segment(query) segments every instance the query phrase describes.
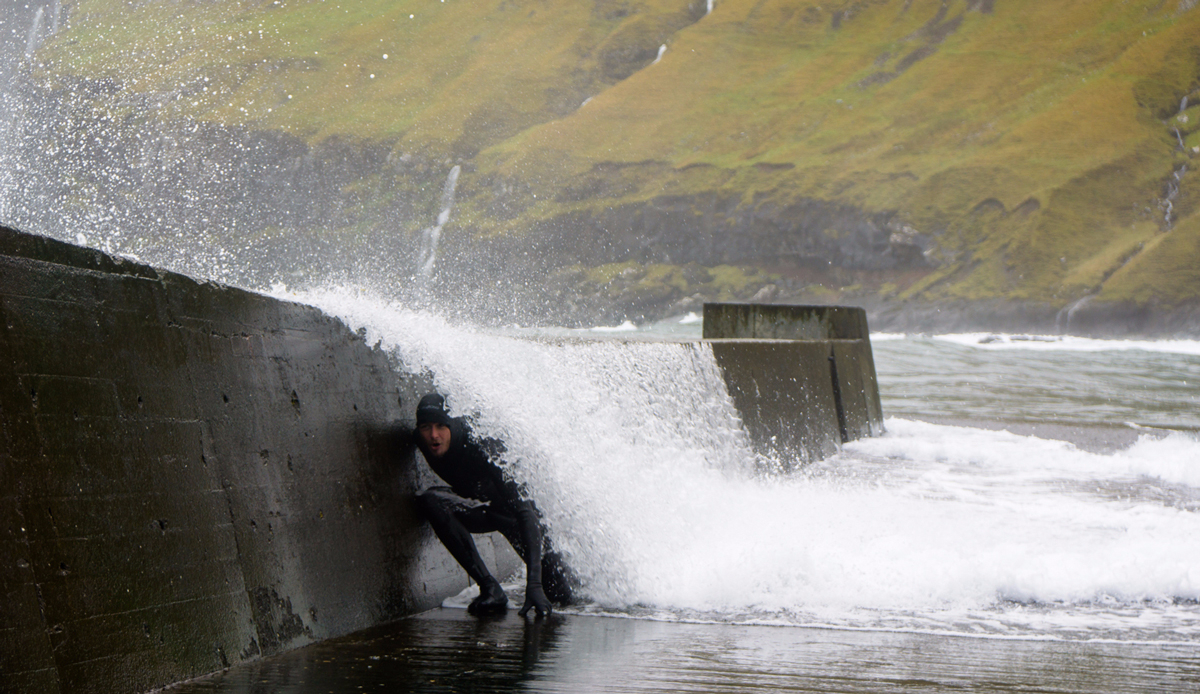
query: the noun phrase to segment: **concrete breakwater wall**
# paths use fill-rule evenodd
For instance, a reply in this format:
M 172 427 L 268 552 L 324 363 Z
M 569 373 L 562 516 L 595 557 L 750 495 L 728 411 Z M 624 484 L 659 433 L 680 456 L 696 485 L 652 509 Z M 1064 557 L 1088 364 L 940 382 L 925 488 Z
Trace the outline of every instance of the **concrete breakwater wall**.
M 409 440 L 416 397 L 428 385 L 402 373 L 342 324 L 313 308 L 197 281 L 44 238 L 0 228 L 0 692 L 140 692 L 424 610 L 466 586 L 466 577 L 420 523 L 411 499 L 422 470 Z M 492 560 L 492 544 L 480 542 L 485 559 Z
M 416 515 L 412 493 L 430 479 L 409 438 L 413 404 L 431 385 L 318 309 L 191 279 L 49 239 L 0 228 L 0 692 L 139 692 L 388 621 L 434 606 L 466 585 L 466 578 Z M 706 333 L 752 439 L 764 452 L 796 451 L 800 462 L 826 455 L 846 440 L 882 430 L 864 317 L 855 334 L 837 326 L 855 311 L 784 308 L 716 305 L 706 308 Z M 480 552 L 501 572 L 517 567 L 504 542 L 485 537 Z M 809 322 L 808 333 L 764 334 L 767 314 L 776 322 Z

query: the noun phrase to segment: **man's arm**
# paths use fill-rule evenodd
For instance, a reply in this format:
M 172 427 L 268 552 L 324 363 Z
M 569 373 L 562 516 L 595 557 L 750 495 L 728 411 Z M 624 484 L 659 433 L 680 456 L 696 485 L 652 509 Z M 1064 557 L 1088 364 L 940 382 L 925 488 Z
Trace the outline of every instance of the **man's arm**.
M 543 590 L 541 580 L 542 533 L 536 508 L 532 501 L 523 500 L 515 504 L 522 542 L 525 548 L 527 571 L 527 582 L 524 607 L 518 613 L 522 618 L 533 608 L 536 612 L 538 617 L 551 615 L 552 607 Z
M 478 442 L 478 449 L 485 458 L 494 474 L 494 494 L 515 512 L 521 540 L 525 550 L 525 559 L 527 566 L 527 581 L 525 602 L 518 614 L 523 617 L 533 608 L 539 616 L 550 616 L 552 607 L 543 590 L 541 580 L 541 564 L 543 541 L 540 518 L 534 502 L 523 497 L 516 482 L 503 472 L 500 466 L 506 447 L 503 442 L 496 439 L 488 438 Z

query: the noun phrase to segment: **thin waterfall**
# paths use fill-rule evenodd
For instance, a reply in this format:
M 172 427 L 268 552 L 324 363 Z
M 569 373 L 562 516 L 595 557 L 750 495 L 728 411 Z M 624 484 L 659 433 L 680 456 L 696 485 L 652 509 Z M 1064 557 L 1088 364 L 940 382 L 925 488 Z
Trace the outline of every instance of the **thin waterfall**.
M 1179 193 L 1182 176 L 1187 170 L 1187 164 L 1182 164 L 1172 173 L 1172 177 L 1167 181 L 1166 193 L 1160 205 L 1164 212 L 1163 222 L 1165 229 L 1169 231 L 1173 228 L 1174 217 L 1173 202 Z
M 462 168 L 456 164 L 450 171 L 445 182 L 441 203 L 441 209 L 436 219 L 435 225 L 425 230 L 425 237 L 422 255 L 421 275 L 425 280 L 431 277 L 436 261 L 438 244 L 443 227 L 448 222 L 453 204 L 457 182 Z
M 25 51 L 25 57 L 30 58 L 38 47 L 41 39 L 40 34 L 45 12 L 45 7 L 40 7 L 36 12 L 27 36 Z
M 1071 322 L 1076 312 L 1088 304 L 1094 298 L 1094 294 L 1089 294 L 1069 304 L 1059 311 L 1055 318 L 1056 329 L 1059 334 L 1069 334 Z

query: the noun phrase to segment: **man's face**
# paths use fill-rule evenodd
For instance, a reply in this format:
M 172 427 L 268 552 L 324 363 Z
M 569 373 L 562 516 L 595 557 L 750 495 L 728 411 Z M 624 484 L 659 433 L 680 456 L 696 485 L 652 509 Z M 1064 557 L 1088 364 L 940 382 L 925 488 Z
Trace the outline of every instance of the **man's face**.
M 418 426 L 418 433 L 427 451 L 435 457 L 441 457 L 448 451 L 451 440 L 451 431 L 448 426 L 438 423 L 424 423 Z

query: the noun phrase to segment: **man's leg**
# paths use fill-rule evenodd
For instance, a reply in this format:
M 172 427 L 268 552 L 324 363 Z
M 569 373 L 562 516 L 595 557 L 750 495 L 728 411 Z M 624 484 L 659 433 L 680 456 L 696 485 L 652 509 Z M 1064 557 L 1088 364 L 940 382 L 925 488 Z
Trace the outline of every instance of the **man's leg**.
M 503 611 L 507 606 L 507 598 L 498 581 L 491 575 L 479 554 L 471 532 L 490 532 L 498 528 L 486 527 L 484 514 L 472 512 L 471 502 L 456 495 L 447 488 L 433 488 L 417 496 L 419 505 L 438 538 L 459 564 L 480 587 L 480 596 L 473 601 L 468 609 L 473 614 Z
M 574 588 L 579 585 L 577 578 L 559 554 L 554 549 L 543 526 L 542 533 L 543 540 L 541 556 L 542 583 L 545 594 L 551 602 L 561 605 L 572 604 Z M 514 517 L 489 511 L 487 517 L 496 530 L 502 533 L 523 561 L 527 561 L 527 554 L 519 530 L 519 525 Z

